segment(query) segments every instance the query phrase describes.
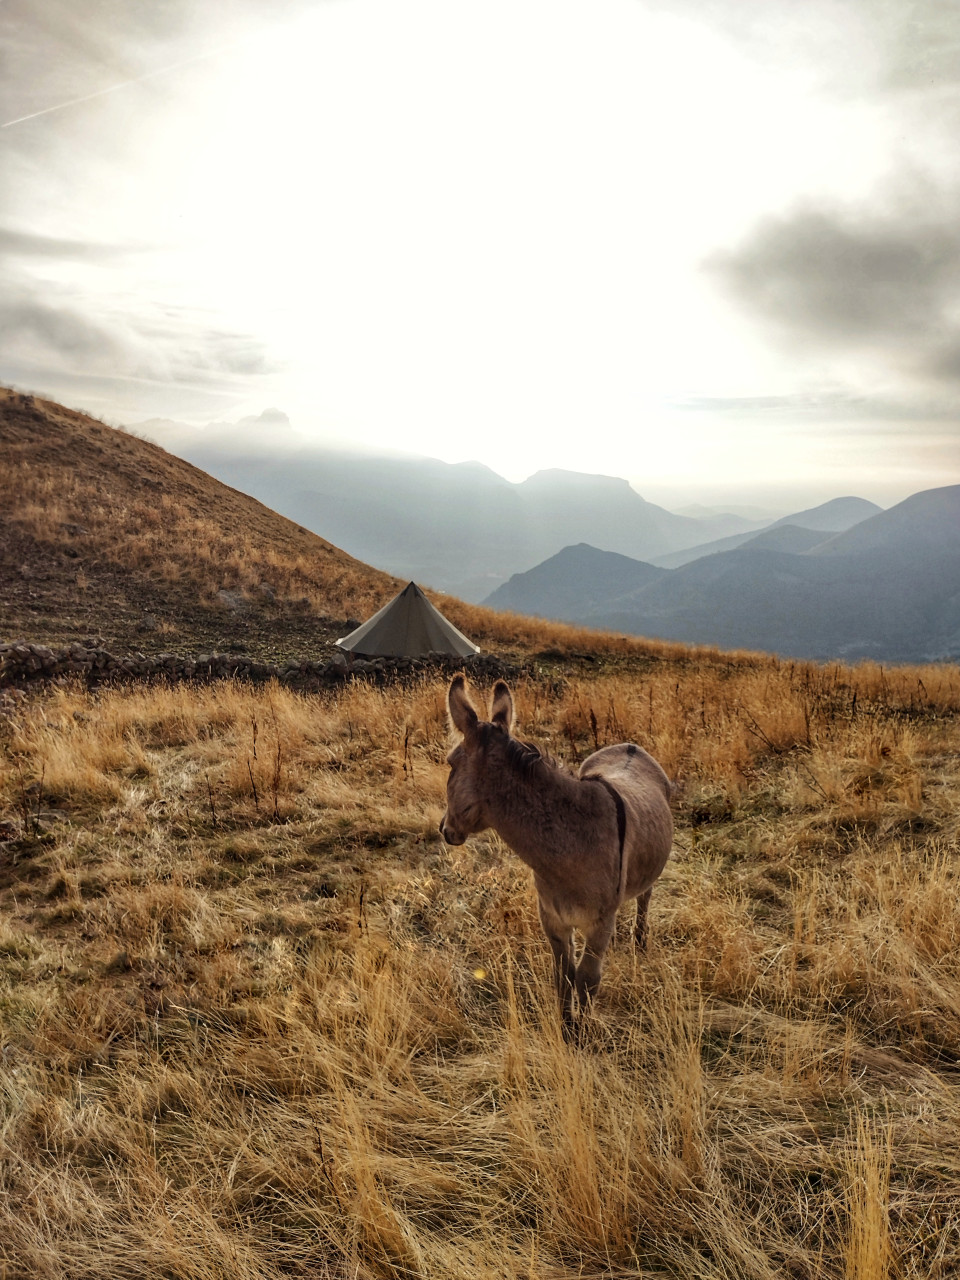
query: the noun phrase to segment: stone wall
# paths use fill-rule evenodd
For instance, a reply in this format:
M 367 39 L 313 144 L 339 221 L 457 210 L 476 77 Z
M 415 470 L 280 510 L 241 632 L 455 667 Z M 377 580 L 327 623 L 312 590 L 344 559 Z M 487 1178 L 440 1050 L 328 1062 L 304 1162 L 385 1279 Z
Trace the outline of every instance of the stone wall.
M 23 641 L 0 644 L 0 686 L 22 685 L 31 682 L 76 679 L 91 685 L 137 680 L 196 681 L 237 678 L 254 682 L 277 681 L 305 689 L 360 678 L 385 683 L 426 673 L 447 674 L 464 669 L 480 677 L 516 676 L 521 668 L 485 653 L 465 659 L 435 653 L 422 658 L 383 658 L 347 660 L 343 655 L 330 660 L 292 660 L 277 664 L 263 662 L 246 655 L 211 653 L 194 656 L 165 653 L 149 656 L 140 652 L 122 657 L 97 646 L 75 643 L 59 649 Z

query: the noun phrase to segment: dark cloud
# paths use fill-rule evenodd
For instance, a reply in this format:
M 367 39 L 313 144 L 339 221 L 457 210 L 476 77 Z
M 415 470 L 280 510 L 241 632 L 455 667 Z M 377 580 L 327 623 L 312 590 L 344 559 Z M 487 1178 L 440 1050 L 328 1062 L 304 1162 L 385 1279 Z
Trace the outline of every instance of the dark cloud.
M 121 343 L 103 327 L 91 321 L 81 313 L 69 307 L 49 305 L 32 297 L 7 292 L 0 301 L 0 344 L 7 356 L 15 355 L 20 358 L 56 355 L 72 360 L 93 361 L 98 367 L 110 365 L 125 354 Z
M 44 287 L 29 279 L 18 279 L 9 273 L 0 282 L 0 378 L 8 365 L 27 365 L 102 375 L 164 380 L 215 387 L 220 383 L 261 376 L 274 370 L 262 343 L 250 335 L 209 327 L 200 316 L 183 313 L 158 318 L 148 310 L 111 315 L 97 309 L 95 300 L 62 288 Z
M 960 333 L 959 331 L 943 342 L 930 353 L 928 363 L 930 372 L 936 377 L 960 385 Z M 956 328 L 960 330 L 960 324 Z
M 714 255 L 706 265 L 738 301 L 766 322 L 773 322 L 793 340 L 832 351 L 873 351 L 900 369 L 944 382 L 960 382 L 960 218 L 953 209 L 932 221 L 911 209 L 900 215 L 856 219 L 850 214 L 807 208 L 782 217 L 763 221 L 738 249 Z

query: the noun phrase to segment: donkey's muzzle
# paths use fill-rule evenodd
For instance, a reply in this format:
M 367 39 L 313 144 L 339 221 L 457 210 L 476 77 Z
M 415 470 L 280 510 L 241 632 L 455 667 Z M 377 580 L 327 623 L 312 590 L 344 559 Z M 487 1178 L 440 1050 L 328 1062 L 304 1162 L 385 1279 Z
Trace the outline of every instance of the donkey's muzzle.
M 439 824 L 439 831 L 444 840 L 448 845 L 455 846 L 462 845 L 465 841 L 465 837 L 454 831 L 447 826 L 446 814 Z

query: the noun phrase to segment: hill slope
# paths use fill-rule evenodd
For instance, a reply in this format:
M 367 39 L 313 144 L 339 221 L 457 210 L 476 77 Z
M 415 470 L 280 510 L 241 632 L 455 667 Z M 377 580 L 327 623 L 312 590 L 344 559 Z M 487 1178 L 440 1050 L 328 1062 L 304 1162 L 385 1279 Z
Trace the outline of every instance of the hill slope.
M 117 649 L 236 646 L 263 655 L 314 647 L 333 637 L 346 618 L 366 615 L 396 591 L 400 583 L 155 445 L 56 404 L 0 388 L 0 489 L 9 497 L 0 510 L 0 577 L 5 584 L 0 609 L 0 638 L 27 637 L 52 644 L 92 636 Z
M 602 608 L 612 596 L 642 589 L 668 572 L 641 561 L 615 553 L 601 551 L 585 543 L 569 546 L 525 574 L 516 575 L 492 593 L 485 603 L 493 608 L 567 620 L 586 617 L 595 608 Z

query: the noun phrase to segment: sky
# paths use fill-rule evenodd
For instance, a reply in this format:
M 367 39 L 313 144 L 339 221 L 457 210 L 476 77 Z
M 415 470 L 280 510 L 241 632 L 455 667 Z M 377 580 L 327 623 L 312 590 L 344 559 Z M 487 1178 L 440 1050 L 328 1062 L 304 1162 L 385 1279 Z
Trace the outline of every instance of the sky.
M 281 409 L 304 440 L 483 462 L 514 481 L 547 466 L 626 476 L 644 497 L 666 504 L 756 502 L 785 509 L 853 492 L 887 506 L 920 489 L 960 481 L 960 7 L 952 0 L 278 0 L 267 7 L 252 0 L 0 0 L 0 379 L 124 424 L 164 417 L 199 426 Z

